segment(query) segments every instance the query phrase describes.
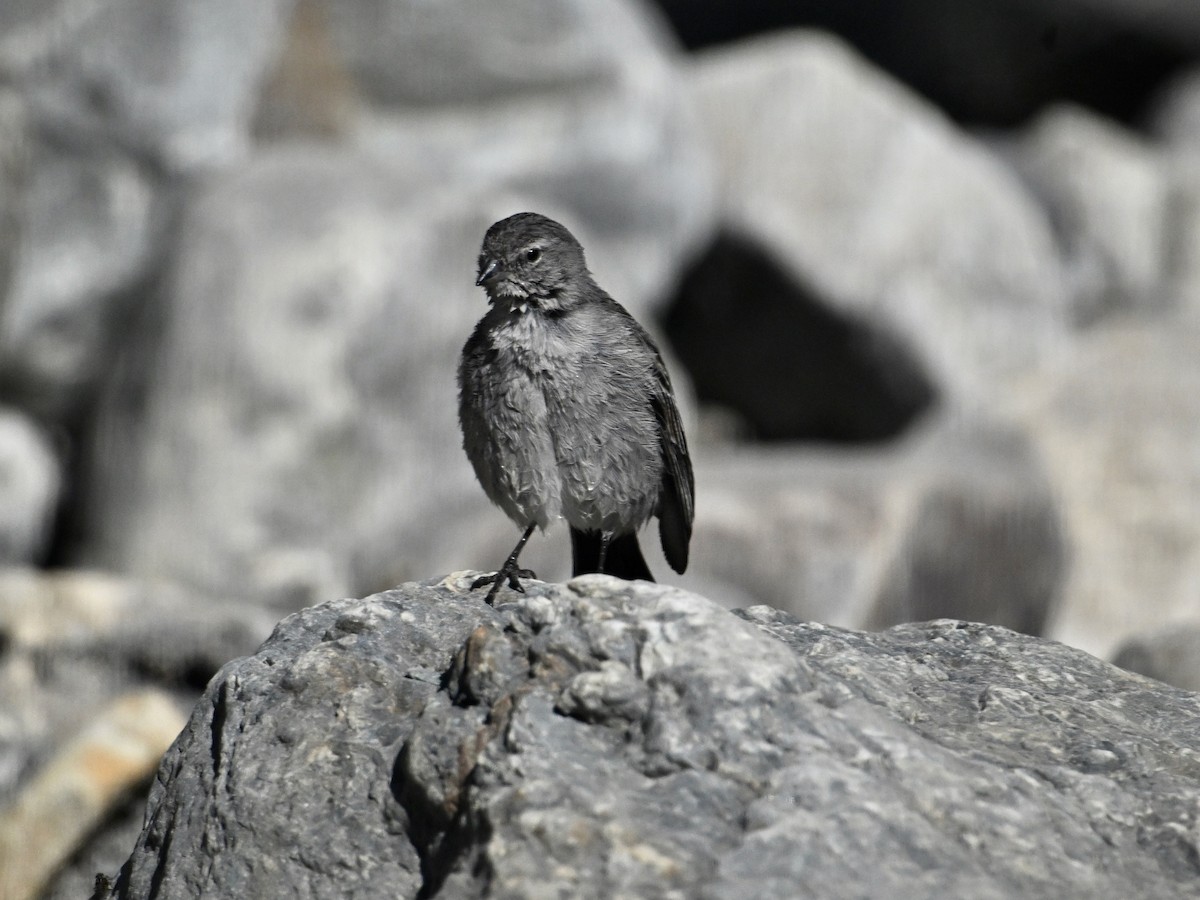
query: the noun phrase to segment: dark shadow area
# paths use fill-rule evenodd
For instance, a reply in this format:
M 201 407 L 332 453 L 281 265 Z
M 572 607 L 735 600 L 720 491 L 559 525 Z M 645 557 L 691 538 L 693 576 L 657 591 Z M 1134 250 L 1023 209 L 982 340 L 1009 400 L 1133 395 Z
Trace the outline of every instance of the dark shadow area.
M 755 439 L 773 441 L 808 440 L 846 443 L 882 441 L 897 436 L 934 403 L 937 391 L 921 365 L 897 337 L 865 321 L 856 320 L 830 308 L 788 274 L 760 248 L 746 239 L 723 233 L 686 274 L 662 322 L 675 353 L 688 370 L 700 401 L 730 408 L 744 419 Z
M 1137 31 L 1116 16 L 1083 7 L 1052 10 L 1030 0 L 865 0 L 835 4 L 826 0 L 756 0 L 735 4 L 656 0 L 686 47 L 695 50 L 778 29 L 810 27 L 837 33 L 875 63 L 915 89 L 958 120 L 971 125 L 1010 127 L 1024 122 L 1048 104 L 1062 100 L 1079 103 L 1120 121 L 1136 125 L 1158 89 L 1184 66 L 1196 60 L 1199 35 L 1172 34 L 1164 26 L 1147 22 Z

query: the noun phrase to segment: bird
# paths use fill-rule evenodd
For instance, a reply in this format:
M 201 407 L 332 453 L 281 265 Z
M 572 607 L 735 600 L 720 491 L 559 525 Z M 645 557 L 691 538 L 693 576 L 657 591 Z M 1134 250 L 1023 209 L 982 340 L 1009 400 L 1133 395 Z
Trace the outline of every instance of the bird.
M 464 450 L 487 497 L 523 530 L 518 543 L 497 572 L 475 579 L 472 590 L 491 584 L 486 602 L 492 603 L 503 584 L 524 593 L 520 580 L 537 576 L 519 565 L 519 555 L 533 532 L 564 518 L 570 529 L 573 576 L 596 572 L 628 579 L 654 580 L 638 542 L 638 529 L 656 516 L 665 559 L 677 573 L 686 571 L 694 514 L 694 476 L 686 439 L 668 371 L 653 339 L 629 312 L 599 286 L 588 269 L 581 244 L 564 225 L 538 213 L 522 212 L 497 221 L 486 232 L 478 260 L 476 284 L 485 290 L 489 306 L 463 347 L 458 370 L 459 414 Z

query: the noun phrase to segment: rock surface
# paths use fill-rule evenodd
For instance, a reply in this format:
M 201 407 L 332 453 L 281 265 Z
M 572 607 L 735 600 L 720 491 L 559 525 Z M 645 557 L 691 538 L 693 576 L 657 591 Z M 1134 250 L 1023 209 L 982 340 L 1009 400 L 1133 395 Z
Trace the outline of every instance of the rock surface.
M 1122 644 L 1112 659 L 1115 665 L 1187 690 L 1200 692 L 1200 621 L 1193 620 L 1178 623 L 1163 629 L 1135 636 Z
M 30 420 L 19 412 L 0 406 L 0 566 L 39 562 L 46 548 L 61 488 L 61 476 L 53 450 L 45 434 Z
M 270 632 L 273 622 L 259 607 L 195 597 L 169 587 L 83 571 L 48 573 L 29 568 L 0 568 L 0 803 L 7 803 L 20 793 L 25 778 L 43 768 L 84 727 L 90 725 L 115 698 L 152 688 L 169 692 L 186 708 L 215 671 L 229 659 L 252 651 Z
M 590 576 L 562 585 L 531 584 L 523 598 L 506 591 L 496 609 L 465 593 L 472 572 L 364 598 L 329 602 L 286 618 L 257 653 L 221 669 L 163 762 L 149 799 L 145 828 L 116 882 L 103 884 L 96 897 L 418 897 L 813 897 L 1168 898 L 1192 896 L 1197 881 L 1200 697 L 1110 667 L 1081 651 L 993 627 L 943 620 L 866 634 L 806 623 L 758 606 L 735 615 L 677 589 Z
M 720 212 L 725 228 L 758 242 L 835 308 L 889 330 L 915 354 L 942 394 L 958 399 L 993 396 L 1011 378 L 1059 350 L 1067 322 L 1063 271 L 1049 222 L 1009 170 L 980 144 L 955 130 L 938 111 L 828 36 L 812 32 L 791 32 L 701 54 L 692 65 L 691 84 L 716 155 L 720 177 Z
M 1153 312 L 1167 306 L 1167 271 L 1176 238 L 1171 217 L 1171 181 L 1165 156 L 1159 148 L 1093 113 L 1074 107 L 1054 107 L 1043 113 L 1024 135 L 1015 154 L 1018 170 L 1029 180 L 1036 196 L 1044 203 L 1063 244 L 1072 291 L 1075 321 L 1085 323 L 1115 312 Z
M 964 419 L 951 426 L 935 417 L 899 443 L 853 452 L 822 449 L 749 449 L 707 454 L 697 462 L 697 482 L 706 486 L 697 503 L 693 568 L 673 581 L 710 596 L 727 596 L 731 584 L 742 592 L 738 602 L 769 604 L 803 619 L 854 628 L 881 628 L 908 621 L 945 617 L 990 622 L 1032 634 L 1040 633 L 1052 611 L 1069 566 L 1056 501 L 1034 448 L 1022 433 Z
M 1033 375 L 1010 399 L 1011 411 L 1035 443 L 1059 502 L 1065 535 L 1072 549 L 1072 566 L 1046 634 L 1107 659 L 1125 637 L 1195 619 L 1200 585 L 1200 419 L 1200 323 L 1165 318 L 1157 322 L 1114 320 L 1090 331 L 1067 367 Z

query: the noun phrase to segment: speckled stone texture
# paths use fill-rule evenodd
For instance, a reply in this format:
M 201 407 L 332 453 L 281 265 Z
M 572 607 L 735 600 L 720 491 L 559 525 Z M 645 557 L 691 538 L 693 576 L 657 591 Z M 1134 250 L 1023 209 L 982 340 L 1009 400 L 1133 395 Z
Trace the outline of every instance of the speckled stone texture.
M 214 678 L 162 765 L 149 802 L 145 828 L 115 883 L 100 888 L 97 897 L 645 897 L 1164 898 L 1194 896 L 1200 876 L 1200 696 L 1122 671 L 1077 650 L 995 627 L 942 620 L 872 634 L 805 624 L 763 606 L 735 613 L 675 588 L 589 576 L 561 585 L 533 583 L 523 598 L 505 590 L 493 609 L 468 592 L 471 572 L 367 597 L 326 603 L 286 618 L 256 654 L 230 663 Z

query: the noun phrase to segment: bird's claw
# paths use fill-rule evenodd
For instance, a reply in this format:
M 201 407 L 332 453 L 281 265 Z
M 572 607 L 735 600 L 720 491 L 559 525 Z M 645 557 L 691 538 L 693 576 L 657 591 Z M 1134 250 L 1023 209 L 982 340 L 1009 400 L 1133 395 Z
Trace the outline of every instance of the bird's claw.
M 525 593 L 525 589 L 521 584 L 519 579 L 536 579 L 536 574 L 532 569 L 518 568 L 507 563 L 498 571 L 488 575 L 481 576 L 472 583 L 470 589 L 474 590 L 490 583 L 491 587 L 485 600 L 488 604 L 492 604 L 500 588 L 505 582 L 514 590 L 521 593 Z

